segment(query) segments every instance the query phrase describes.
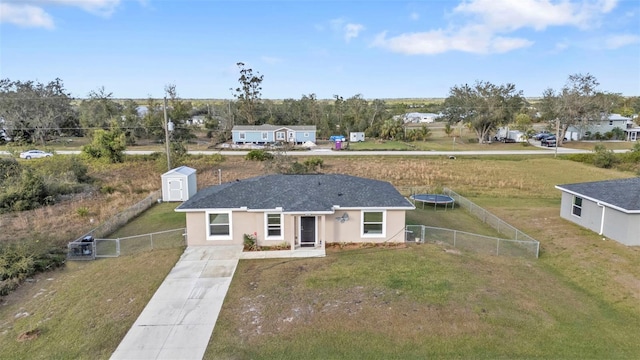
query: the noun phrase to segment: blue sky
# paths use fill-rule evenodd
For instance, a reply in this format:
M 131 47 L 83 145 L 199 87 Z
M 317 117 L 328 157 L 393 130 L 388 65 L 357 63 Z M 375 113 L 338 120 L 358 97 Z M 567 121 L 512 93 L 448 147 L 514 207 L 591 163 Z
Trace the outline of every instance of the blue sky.
M 180 98 L 232 98 L 230 89 L 238 86 L 239 70 L 235 63 L 240 62 L 264 76 L 262 97 L 271 99 L 298 98 L 313 93 L 320 99 L 360 94 L 365 98 L 445 98 L 452 86 L 481 80 L 497 84 L 512 83 L 528 97 L 540 96 L 546 88 L 560 89 L 572 73 L 590 73 L 599 80 L 601 90 L 632 96 L 640 96 L 640 0 L 555 0 L 349 1 L 327 0 L 323 1 L 91 0 L 1 0 L 0 5 L 0 78 L 48 82 L 59 76 L 73 96 L 83 98 L 91 91 L 103 87 L 117 98 L 163 97 L 166 84 L 175 84 Z

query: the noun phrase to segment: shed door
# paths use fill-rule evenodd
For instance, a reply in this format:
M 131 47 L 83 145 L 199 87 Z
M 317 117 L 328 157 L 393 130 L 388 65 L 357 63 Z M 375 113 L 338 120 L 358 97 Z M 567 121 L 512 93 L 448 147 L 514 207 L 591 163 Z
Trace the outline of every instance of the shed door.
M 183 195 L 184 194 L 183 189 L 183 183 L 182 179 L 169 179 L 168 182 L 169 195 L 169 199 L 172 201 L 180 200 L 184 200 Z

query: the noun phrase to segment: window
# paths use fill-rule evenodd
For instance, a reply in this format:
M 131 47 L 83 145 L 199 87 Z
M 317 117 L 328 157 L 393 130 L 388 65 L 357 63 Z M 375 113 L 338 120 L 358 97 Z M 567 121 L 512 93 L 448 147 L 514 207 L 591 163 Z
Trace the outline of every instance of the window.
M 266 214 L 265 217 L 266 217 L 265 221 L 266 227 L 266 239 L 282 239 L 283 235 L 282 226 L 283 222 L 282 218 L 282 214 Z
M 385 230 L 385 226 L 384 222 L 385 218 L 385 211 L 362 211 L 362 218 L 363 219 L 362 226 L 362 232 L 363 236 L 377 237 L 384 236 Z
M 208 223 L 208 227 L 207 240 L 231 240 L 231 218 L 230 213 L 208 213 L 207 218 Z
M 305 134 L 304 132 L 304 137 L 307 138 L 309 137 L 309 133 L 307 131 Z
M 276 135 L 276 139 L 279 140 L 284 140 L 285 138 L 285 132 L 277 132 Z
M 572 210 L 572 214 L 578 217 L 581 217 L 582 205 L 582 198 L 574 196 Z
M 613 120 L 610 120 L 609 123 L 610 126 L 613 126 Z
M 239 139 L 241 140 L 245 140 L 246 138 L 246 133 L 244 132 L 240 132 L 239 135 Z
M 268 133 L 266 132 L 262 132 L 261 136 L 262 138 L 262 140 L 267 140 L 268 138 Z

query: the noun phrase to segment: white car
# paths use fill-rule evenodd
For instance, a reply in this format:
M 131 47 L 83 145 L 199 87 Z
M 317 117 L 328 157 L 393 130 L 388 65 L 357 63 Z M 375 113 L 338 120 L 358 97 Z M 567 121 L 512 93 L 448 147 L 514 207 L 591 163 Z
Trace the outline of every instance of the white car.
M 20 158 L 24 159 L 41 158 L 49 157 L 53 156 L 53 154 L 48 152 L 46 152 L 39 150 L 29 150 L 24 152 L 20 153 Z

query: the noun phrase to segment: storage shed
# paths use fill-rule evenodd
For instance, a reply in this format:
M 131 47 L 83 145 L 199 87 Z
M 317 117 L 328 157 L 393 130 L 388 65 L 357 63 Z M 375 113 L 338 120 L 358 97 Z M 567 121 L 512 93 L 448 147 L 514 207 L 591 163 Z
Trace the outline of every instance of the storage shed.
M 365 140 L 365 133 L 363 132 L 350 132 L 350 142 L 364 142 Z
M 196 170 L 186 166 L 181 166 L 165 173 L 161 176 L 162 180 L 162 200 L 166 202 L 177 201 L 185 201 L 195 195 L 197 191 Z

